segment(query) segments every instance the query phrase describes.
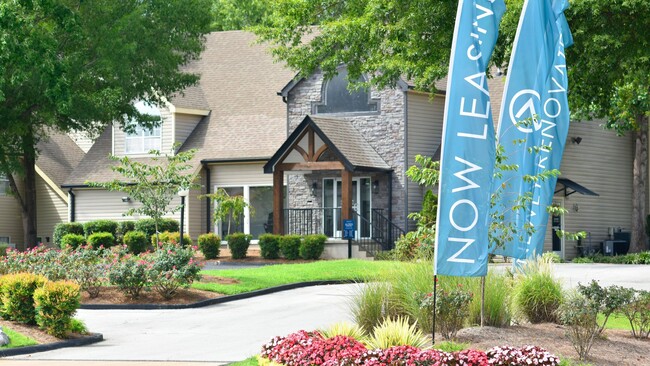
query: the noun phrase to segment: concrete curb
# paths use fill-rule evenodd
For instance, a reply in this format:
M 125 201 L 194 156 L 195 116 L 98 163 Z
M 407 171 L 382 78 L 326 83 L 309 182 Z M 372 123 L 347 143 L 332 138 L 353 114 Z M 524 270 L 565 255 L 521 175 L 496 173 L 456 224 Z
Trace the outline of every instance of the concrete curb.
M 90 333 L 90 335 L 80 338 L 65 340 L 59 342 L 14 348 L 4 350 L 0 350 L 0 357 L 4 357 L 28 354 L 39 352 L 49 351 L 63 348 L 83 346 L 85 345 L 97 343 L 103 340 L 103 335 L 99 333 Z
M 94 310 L 159 310 L 182 309 L 191 309 L 235 301 L 262 295 L 270 294 L 282 291 L 306 287 L 324 285 L 349 284 L 359 282 L 354 280 L 328 280 L 324 281 L 312 281 L 295 283 L 278 286 L 254 291 L 240 294 L 224 296 L 188 304 L 96 304 L 82 304 L 79 309 Z

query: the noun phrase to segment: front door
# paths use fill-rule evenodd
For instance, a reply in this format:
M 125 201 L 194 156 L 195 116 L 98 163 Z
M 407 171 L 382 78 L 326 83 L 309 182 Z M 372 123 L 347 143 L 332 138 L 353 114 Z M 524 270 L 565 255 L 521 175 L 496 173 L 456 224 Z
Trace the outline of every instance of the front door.
M 341 210 L 342 202 L 341 193 L 342 183 L 340 179 L 330 178 L 325 178 L 323 181 L 323 206 L 324 210 L 323 217 L 323 222 L 324 234 L 330 237 L 342 237 L 341 229 Z M 370 178 L 353 178 L 352 183 L 352 209 L 356 214 L 352 215 L 357 221 L 357 237 L 369 237 L 370 231 L 371 203 L 371 185 Z
M 562 231 L 564 228 L 564 216 L 555 214 L 551 216 L 552 236 L 552 251 L 557 254 L 564 260 L 564 236 L 558 236 L 558 231 Z M 564 204 L 563 199 L 553 199 L 553 206 L 563 207 Z

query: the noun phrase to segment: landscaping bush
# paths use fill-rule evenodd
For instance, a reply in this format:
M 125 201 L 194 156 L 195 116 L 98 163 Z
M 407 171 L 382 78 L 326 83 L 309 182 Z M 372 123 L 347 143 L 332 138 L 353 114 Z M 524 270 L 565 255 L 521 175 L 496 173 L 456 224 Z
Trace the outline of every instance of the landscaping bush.
M 84 223 L 83 228 L 84 226 L 84 236 L 89 237 L 95 233 L 109 233 L 113 235 L 113 238 L 116 238 L 118 233 L 118 224 L 116 221 L 108 220 L 94 220 L 96 221 L 91 221 Z
M 437 301 L 435 301 L 436 326 L 444 339 L 449 340 L 455 338 L 458 331 L 462 328 L 469 316 L 469 307 L 473 297 L 473 294 L 463 288 L 462 284 L 457 284 L 457 288 L 450 290 L 439 288 L 437 292 Z M 434 300 L 433 293 L 427 293 L 422 300 L 421 307 L 430 312 L 434 309 Z
M 417 326 L 423 331 L 427 332 L 431 331 L 433 318 L 432 314 L 433 308 L 422 308 L 421 302 L 425 294 L 433 293 L 433 267 L 430 262 L 418 261 L 407 265 L 399 266 L 403 269 L 397 272 L 388 273 L 382 278 L 376 279 L 382 281 L 387 281 L 390 285 L 390 311 L 394 313 L 389 315 L 390 317 L 403 316 L 409 317 L 412 321 L 417 322 Z M 379 319 L 380 323 L 384 319 Z
M 200 250 L 203 254 L 206 260 L 214 259 L 218 258 L 220 254 L 221 238 L 217 235 L 213 233 L 206 233 L 198 237 L 198 246 Z
M 69 259 L 68 274 L 67 278 L 73 281 L 79 285 L 81 290 L 87 292 L 90 298 L 94 298 L 98 297 L 103 285 L 107 280 L 107 276 L 109 265 L 106 260 L 107 252 L 101 249 L 94 249 L 89 246 L 83 246 L 66 254 Z
M 566 326 L 565 330 L 566 334 L 579 356 L 580 360 L 585 360 L 599 331 L 597 320 L 599 305 L 578 292 L 571 292 L 558 309 L 558 317 L 561 323 Z
M 0 243 L 0 257 L 6 257 L 7 253 L 7 250 L 11 247 L 6 243 Z
M 149 242 L 145 233 L 141 231 L 129 231 L 124 235 L 123 242 L 127 247 L 129 252 L 135 255 L 145 252 L 148 248 Z
M 97 232 L 90 234 L 87 239 L 88 243 L 91 247 L 96 249 L 102 247 L 109 248 L 115 245 L 115 236 L 108 232 Z
M 308 260 L 315 260 L 319 259 L 323 252 L 325 247 L 325 243 L 328 238 L 322 234 L 306 235 L 300 244 L 299 249 L 299 254 L 301 258 Z
M 293 260 L 298 259 L 300 254 L 299 251 L 301 243 L 301 237 L 298 235 L 285 235 L 280 238 L 280 250 L 283 257 L 289 260 Z
M 181 247 L 173 244 L 169 244 L 147 255 L 143 258 L 146 262 L 150 263 L 147 274 L 152 287 L 165 299 L 170 299 L 176 294 L 178 289 L 182 287 L 188 287 L 194 281 L 200 278 L 199 273 L 202 268 L 193 261 L 194 250 L 189 247 Z
M 242 259 L 246 257 L 247 252 L 252 236 L 247 234 L 241 233 L 234 233 L 227 236 L 226 238 L 228 245 L 228 247 L 231 253 L 232 259 Z
M 516 305 L 520 312 L 532 323 L 553 322 L 557 321 L 556 311 L 562 302 L 563 296 L 561 285 L 558 281 L 554 279 L 550 273 L 539 272 L 524 276 L 515 286 L 514 293 L 515 291 L 514 300 Z
M 360 327 L 358 325 L 347 322 L 340 322 L 332 325 L 324 329 L 317 330 L 324 339 L 331 338 L 337 336 L 345 336 L 356 339 L 365 339 L 366 335 L 365 331 Z
M 578 284 L 577 290 L 597 307 L 597 311 L 603 314 L 604 319 L 601 325 L 600 323 L 598 333 L 601 334 L 605 328 L 609 318 L 613 313 L 621 311 L 622 307 L 632 300 L 634 293 L 631 289 L 627 289 L 619 286 L 610 286 L 606 288 L 601 287 L 595 280 L 592 280 L 588 286 Z
M 485 281 L 485 299 L 484 326 L 505 327 L 511 325 L 512 316 L 509 305 L 512 286 L 510 279 L 506 274 L 489 271 Z M 470 306 L 470 313 L 469 320 L 470 324 L 481 324 L 481 296 L 474 296 Z M 475 294 L 480 294 L 481 290 L 480 281 L 478 278 L 472 278 L 468 289 Z
M 56 282 L 46 282 L 43 286 L 36 289 L 33 294 L 36 317 L 36 321 L 39 327 L 48 333 L 60 338 L 65 336 L 72 329 L 71 324 L 72 318 L 79 306 L 80 300 L 80 288 L 77 284 L 67 281 L 58 281 Z
M 118 221 L 117 234 L 117 239 L 118 243 L 123 243 L 123 239 L 126 234 L 131 231 L 135 231 L 135 221 L 120 221 L 119 223 Z
M 152 219 L 143 219 L 136 221 L 134 229 L 140 231 L 145 232 L 148 238 L 152 236 L 156 233 L 155 225 L 155 221 Z M 161 219 L 159 223 L 158 231 L 161 233 L 166 231 L 171 232 L 175 232 L 179 231 L 179 225 L 178 221 L 171 219 Z
M 374 328 L 371 336 L 364 342 L 372 349 L 385 349 L 396 346 L 409 346 L 419 348 L 423 348 L 428 342 L 428 338 L 417 328 L 415 324 L 409 324 L 407 317 L 398 317 L 394 320 L 387 318 L 379 325 Z
M 137 257 L 128 255 L 124 255 L 120 261 L 118 261 L 111 266 L 108 275 L 110 283 L 118 287 L 118 289 L 131 298 L 135 299 L 139 297 L 141 292 L 149 283 L 148 271 L 151 265 Z
M 34 291 L 41 286 L 47 281 L 45 277 L 29 273 L 17 273 L 8 275 L 1 277 L 1 291 L 0 298 L 2 302 L 2 306 L 0 312 L 3 318 L 29 324 L 35 324 L 34 299 L 33 300 Z
M 180 232 L 170 232 L 167 231 L 159 233 L 158 237 L 159 243 L 156 242 L 156 236 L 155 234 L 151 236 L 151 242 L 154 247 L 158 247 L 159 245 L 172 244 L 178 244 L 180 241 Z M 190 247 L 193 245 L 193 241 L 188 233 L 183 233 L 183 247 Z
M 486 352 L 490 365 L 533 365 L 556 366 L 561 364 L 559 358 L 540 347 L 530 345 L 519 348 L 508 346 L 498 346 L 492 348 Z
M 279 258 L 280 246 L 279 244 L 281 236 L 273 234 L 264 234 L 259 237 L 258 244 L 260 248 L 260 254 L 262 258 L 269 259 L 275 259 Z
M 62 237 L 60 241 L 61 249 L 71 249 L 73 250 L 81 246 L 86 244 L 86 240 L 84 236 L 82 235 L 76 234 L 70 233 L 72 234 L 67 234 Z
M 622 312 L 627 317 L 632 329 L 632 333 L 635 338 L 649 338 L 650 334 L 650 291 L 638 291 L 631 289 L 627 289 L 635 294 L 632 297 L 631 301 L 622 306 Z
M 355 323 L 359 325 L 365 332 L 370 332 L 386 318 L 392 314 L 392 305 L 389 300 L 391 293 L 391 286 L 382 280 L 377 282 L 370 282 L 358 287 L 358 291 L 354 296 L 351 303 L 351 310 Z
M 60 223 L 55 226 L 53 233 L 53 240 L 54 244 L 58 247 L 62 247 L 61 242 L 62 238 L 67 234 L 71 234 L 84 235 L 84 231 L 83 224 L 76 222 L 72 222 L 68 223 Z

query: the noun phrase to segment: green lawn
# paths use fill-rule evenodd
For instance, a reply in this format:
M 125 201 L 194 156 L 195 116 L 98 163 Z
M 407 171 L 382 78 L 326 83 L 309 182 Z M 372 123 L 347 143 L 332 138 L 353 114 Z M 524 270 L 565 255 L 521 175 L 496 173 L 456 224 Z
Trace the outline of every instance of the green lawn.
M 0 349 L 6 349 L 39 344 L 37 341 L 29 337 L 25 336 L 6 327 L 3 327 L 4 332 L 8 335 L 10 339 L 10 344 L 0 347 Z
M 606 325 L 606 329 L 616 329 L 631 330 L 630 324 L 628 318 L 621 314 L 612 314 L 609 318 Z M 604 317 L 601 313 L 598 316 L 598 321 L 602 324 Z
M 258 366 L 259 363 L 255 355 L 245 360 L 228 364 L 228 366 Z
M 401 262 L 389 261 L 341 260 L 333 260 L 331 261 L 321 261 L 310 263 L 273 265 L 255 268 L 248 268 L 233 270 L 213 270 L 201 271 L 202 274 L 236 279 L 241 282 L 237 284 L 227 285 L 212 283 L 194 283 L 191 287 L 230 295 L 249 292 L 281 285 L 300 282 L 324 280 L 363 280 L 374 277 L 382 273 L 398 270 L 411 264 Z

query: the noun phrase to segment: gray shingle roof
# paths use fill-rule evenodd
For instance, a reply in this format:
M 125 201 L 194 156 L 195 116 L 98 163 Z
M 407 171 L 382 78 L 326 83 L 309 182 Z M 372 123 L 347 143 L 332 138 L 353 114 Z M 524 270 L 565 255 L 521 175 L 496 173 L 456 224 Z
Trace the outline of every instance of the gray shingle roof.
M 56 132 L 52 133 L 37 144 L 39 154 L 37 158 L 36 165 L 57 185 L 63 184 L 68 177 L 83 158 L 85 154 L 73 140 L 65 134 Z

